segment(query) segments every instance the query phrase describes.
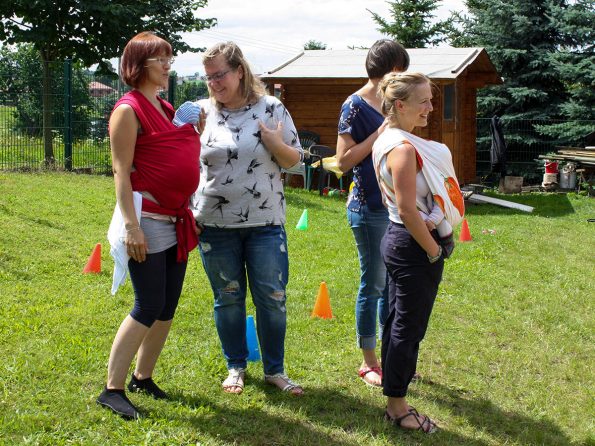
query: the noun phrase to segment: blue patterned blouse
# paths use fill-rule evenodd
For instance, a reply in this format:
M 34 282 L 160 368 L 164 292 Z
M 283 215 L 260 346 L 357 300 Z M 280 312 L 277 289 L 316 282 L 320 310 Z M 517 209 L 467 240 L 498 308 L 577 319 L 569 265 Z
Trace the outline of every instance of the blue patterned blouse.
M 349 134 L 357 144 L 363 141 L 380 127 L 384 120 L 383 116 L 359 95 L 353 94 L 342 105 L 338 128 L 338 134 Z M 362 205 L 366 205 L 372 210 L 384 208 L 382 201 L 381 194 L 375 174 L 371 153 L 357 165 L 353 167 L 353 178 L 354 186 L 348 200 L 347 208 L 358 213 Z

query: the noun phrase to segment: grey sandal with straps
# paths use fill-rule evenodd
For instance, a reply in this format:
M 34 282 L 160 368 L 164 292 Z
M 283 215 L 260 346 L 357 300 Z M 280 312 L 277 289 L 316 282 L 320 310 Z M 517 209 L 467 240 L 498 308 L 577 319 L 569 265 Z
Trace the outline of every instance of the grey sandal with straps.
M 276 386 L 284 392 L 290 393 L 294 395 L 301 395 L 303 392 L 303 388 L 298 384 L 291 380 L 286 374 L 282 373 L 277 373 L 279 374 L 269 375 L 265 374 L 264 377 L 265 383 Z M 299 390 L 295 393 L 294 390 Z
M 230 368 L 228 371 L 228 377 L 223 381 L 222 386 L 225 392 L 230 393 L 238 394 L 242 393 L 244 387 L 244 383 L 246 368 Z M 232 388 L 236 388 L 240 391 L 231 391 Z

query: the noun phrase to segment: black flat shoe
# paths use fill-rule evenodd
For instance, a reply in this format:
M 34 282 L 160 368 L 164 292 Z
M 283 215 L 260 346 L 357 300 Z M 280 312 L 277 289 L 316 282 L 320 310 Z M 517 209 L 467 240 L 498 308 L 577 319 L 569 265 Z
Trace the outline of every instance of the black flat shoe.
M 109 389 L 105 388 L 96 401 L 98 404 L 110 409 L 115 413 L 126 419 L 136 419 L 140 418 L 140 414 L 136 407 L 134 406 L 126 396 L 124 390 Z
M 128 385 L 128 390 L 131 392 L 144 392 L 150 395 L 156 399 L 168 399 L 168 395 L 155 384 L 151 377 L 144 379 L 140 380 L 136 378 L 134 374 L 132 374 L 131 379 Z

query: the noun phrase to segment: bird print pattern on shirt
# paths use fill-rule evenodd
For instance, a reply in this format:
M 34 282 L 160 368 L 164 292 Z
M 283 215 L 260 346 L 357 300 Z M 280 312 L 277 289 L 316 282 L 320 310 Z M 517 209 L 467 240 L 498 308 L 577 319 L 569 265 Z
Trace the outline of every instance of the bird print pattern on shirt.
M 260 126 L 261 122 L 270 129 L 275 129 L 281 121 L 284 142 L 297 150 L 301 157 L 302 151 L 295 126 L 287 109 L 276 97 L 264 96 L 254 103 L 237 110 L 224 109 L 219 110 L 208 100 L 199 102 L 207 114 L 206 126 L 201 136 L 201 185 L 192 198 L 191 204 L 198 222 L 206 226 L 226 228 L 273 225 L 281 225 L 285 223 L 285 197 L 280 174 L 281 168 L 262 140 Z
M 274 180 L 277 174 L 274 172 L 270 172 L 266 174 L 268 177 L 271 190 L 272 192 L 274 188 Z
M 225 197 L 221 196 L 211 196 L 211 198 L 217 199 L 217 203 L 213 205 L 212 209 L 215 211 L 218 210 L 220 211 L 222 216 L 223 216 L 223 206 L 227 204 L 229 204 L 229 202 Z
M 238 149 L 234 149 L 228 146 L 227 151 L 227 157 L 226 166 L 230 166 L 233 170 L 233 164 L 230 162 L 233 160 L 237 160 L 238 158 Z

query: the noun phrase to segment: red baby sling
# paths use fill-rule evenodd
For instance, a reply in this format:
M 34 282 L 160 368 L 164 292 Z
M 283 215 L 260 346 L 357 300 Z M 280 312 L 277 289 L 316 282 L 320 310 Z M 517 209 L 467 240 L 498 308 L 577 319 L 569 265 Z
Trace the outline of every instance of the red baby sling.
M 142 207 L 143 211 L 176 217 L 175 227 L 178 245 L 177 252 L 177 262 L 187 261 L 189 252 L 197 246 L 198 240 L 195 229 L 195 220 L 189 208 L 190 196 L 196 191 L 199 181 L 200 138 L 191 124 L 177 127 L 171 121 L 174 116 L 173 107 L 167 102 L 158 97 L 159 102 L 168 119 L 164 118 L 150 101 L 139 91 L 133 90 L 126 94 L 115 104 L 114 109 L 121 104 L 127 104 L 131 106 L 140 122 L 142 132 L 137 137 L 133 162 L 134 170 L 130 176 L 133 191 L 148 191 L 160 204 L 143 197 Z

